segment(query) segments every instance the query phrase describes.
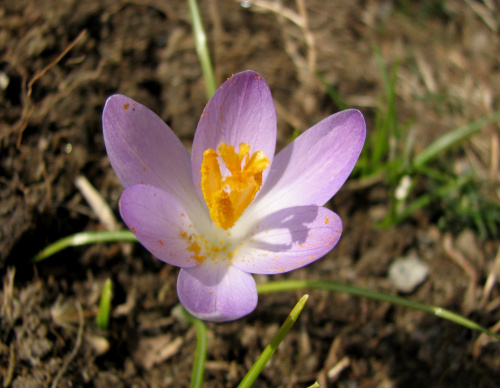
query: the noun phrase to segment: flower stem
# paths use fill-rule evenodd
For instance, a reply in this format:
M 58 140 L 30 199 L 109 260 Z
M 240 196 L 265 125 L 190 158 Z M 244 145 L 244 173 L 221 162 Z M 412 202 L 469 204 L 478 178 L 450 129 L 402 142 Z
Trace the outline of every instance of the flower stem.
M 207 40 L 198 4 L 196 0 L 188 0 L 188 3 L 191 16 L 193 32 L 196 44 L 196 51 L 199 58 L 206 85 L 207 95 L 209 99 L 216 91 L 216 84 L 214 72 L 207 44 Z
M 299 300 L 268 346 L 264 350 L 260 356 L 250 369 L 238 386 L 238 388 L 246 388 L 251 387 L 256 379 L 275 352 L 277 348 L 297 320 L 305 305 L 309 296 L 306 294 Z
M 194 317 L 190 314 L 182 307 L 183 317 L 195 327 L 197 337 L 197 341 L 195 354 L 190 385 L 190 388 L 201 388 L 203 385 L 203 381 L 205 365 L 207 353 L 207 330 L 206 326 L 204 322 Z
M 446 309 L 436 306 L 428 305 L 397 296 L 377 291 L 370 290 L 346 284 L 331 281 L 309 280 L 284 280 L 282 281 L 271 281 L 267 283 L 259 284 L 257 288 L 259 293 L 265 293 L 289 291 L 301 289 L 320 289 L 329 291 L 346 293 L 351 295 L 363 297 L 385 302 L 406 307 L 416 310 L 423 311 L 453 322 L 473 330 L 479 331 L 500 340 L 500 335 L 492 332 L 486 328 L 463 316 Z
M 118 231 L 94 231 L 77 233 L 63 238 L 47 246 L 32 259 L 33 262 L 38 262 L 53 255 L 66 248 L 71 247 L 102 242 L 115 242 L 122 241 L 137 242 L 137 239 L 133 233 L 128 230 L 122 230 Z

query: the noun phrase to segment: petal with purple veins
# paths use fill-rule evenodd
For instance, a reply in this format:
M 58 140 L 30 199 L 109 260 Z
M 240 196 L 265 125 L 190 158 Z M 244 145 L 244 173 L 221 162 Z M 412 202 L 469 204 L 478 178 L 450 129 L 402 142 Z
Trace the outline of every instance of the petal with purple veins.
M 241 271 L 228 263 L 216 264 L 207 261 L 195 267 L 181 269 L 177 283 L 177 289 L 179 298 L 184 307 L 194 316 L 200 319 L 217 322 L 231 321 L 242 317 L 250 313 L 255 309 L 258 299 L 256 285 L 252 275 Z
M 103 131 L 106 150 L 112 166 L 118 178 L 125 188 L 135 184 L 149 184 L 160 188 L 171 193 L 182 201 L 187 197 L 195 195 L 191 178 L 190 155 L 182 143 L 162 119 L 149 109 L 141 104 L 123 95 L 113 95 L 107 99 L 103 113 Z
M 363 116 L 358 110 L 350 109 L 335 114 L 325 119 L 306 131 L 284 149 L 274 158 L 268 178 L 262 188 L 259 196 L 254 203 L 252 208 L 248 208 L 247 212 L 255 212 L 262 215 L 266 215 L 281 209 L 293 206 L 316 205 L 322 206 L 335 194 L 344 183 L 351 172 L 360 154 L 365 139 L 366 129 Z
M 307 265 L 320 258 L 333 249 L 339 240 L 342 232 L 342 222 L 339 216 L 330 210 L 323 207 L 313 206 L 303 206 L 283 209 L 266 217 L 250 233 L 251 237 L 235 254 L 232 262 L 234 266 L 246 272 L 258 274 L 273 274 L 287 272 Z
M 125 189 L 120 200 L 120 212 L 123 219 L 126 224 L 136 236 L 141 244 L 147 248 L 154 256 L 169 264 L 180 267 L 193 267 L 198 263 L 190 247 L 191 243 L 189 236 L 196 231 L 188 214 L 181 204 L 171 194 L 153 186 L 139 184 L 131 186 Z
M 211 149 L 217 151 L 219 144 L 223 142 L 234 147 L 237 153 L 241 142 L 250 145 L 250 154 L 262 150 L 271 162 L 275 153 L 277 125 L 275 108 L 269 87 L 263 78 L 258 74 L 252 71 L 245 71 L 232 76 L 220 87 L 209 101 L 201 116 L 194 138 L 191 157 L 193 181 L 200 197 L 203 198 L 200 186 L 201 178 L 200 171 L 204 150 Z M 263 174 L 264 182 L 269 170 L 265 170 Z

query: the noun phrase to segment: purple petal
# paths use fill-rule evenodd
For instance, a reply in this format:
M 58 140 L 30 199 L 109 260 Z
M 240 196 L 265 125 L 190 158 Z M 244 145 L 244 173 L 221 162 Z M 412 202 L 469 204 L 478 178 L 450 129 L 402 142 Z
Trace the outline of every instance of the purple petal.
M 251 154 L 257 151 L 263 151 L 272 163 L 275 150 L 277 125 L 276 113 L 269 86 L 259 74 L 251 71 L 245 71 L 232 76 L 220 87 L 207 104 L 201 116 L 194 138 L 191 157 L 193 181 L 198 191 L 199 197 L 203 198 L 200 186 L 201 179 L 200 170 L 204 150 L 209 149 L 216 150 L 221 142 L 234 146 L 237 153 L 241 142 L 251 145 L 250 152 Z M 263 174 L 264 181 L 270 169 L 266 169 Z
M 180 203 L 169 193 L 153 186 L 139 184 L 131 186 L 125 189 L 120 200 L 120 212 L 123 219 L 126 224 L 136 236 L 141 244 L 145 246 L 154 256 L 169 264 L 180 267 L 192 267 L 198 263 L 189 249 L 191 243 L 187 236 L 194 232 L 193 225 L 187 213 Z
M 190 190 L 195 195 L 192 185 L 189 153 L 165 122 L 148 108 L 127 97 L 120 95 L 112 95 L 106 102 L 103 113 L 103 127 L 104 139 L 108 156 L 112 166 L 118 178 L 124 187 L 140 183 L 153 185 L 173 194 L 182 201 Z
M 244 245 L 238 252 L 236 258 L 232 260 L 234 266 L 246 272 L 258 274 L 275 274 L 290 271 L 306 265 L 320 258 L 330 251 L 338 243 L 342 230 L 342 222 L 339 216 L 330 210 L 322 207 L 314 206 L 305 206 L 283 209 L 270 215 L 260 222 L 251 233 L 251 240 Z
M 278 154 L 274 159 L 268 179 L 263 186 L 260 194 L 254 203 L 255 209 L 247 209 L 247 212 L 254 211 L 265 215 L 280 209 L 293 206 L 317 205 L 322 206 L 339 190 L 351 172 L 360 154 L 366 136 L 366 128 L 363 116 L 359 111 L 351 109 L 334 114 L 323 120 L 305 132 Z
M 177 288 L 179 299 L 186 309 L 194 316 L 200 319 L 216 322 L 230 321 L 240 318 L 250 313 L 255 309 L 258 300 L 256 285 L 253 276 L 225 263 L 216 265 L 209 261 L 192 268 L 181 269 L 178 279 Z

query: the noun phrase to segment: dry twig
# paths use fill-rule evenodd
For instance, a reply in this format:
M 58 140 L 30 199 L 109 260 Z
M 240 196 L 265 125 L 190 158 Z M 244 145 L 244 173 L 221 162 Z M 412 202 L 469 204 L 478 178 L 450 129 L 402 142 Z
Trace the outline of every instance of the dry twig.
M 10 386 L 10 384 L 13 378 L 16 363 L 15 350 L 15 346 L 13 341 L 10 345 L 9 350 L 9 361 L 7 371 L 4 376 L 3 386 L 4 388 Z
M 35 108 L 32 104 L 31 98 L 32 90 L 34 83 L 42 77 L 46 72 L 59 63 L 76 44 L 83 38 L 86 33 L 86 28 L 80 32 L 80 33 L 66 48 L 63 52 L 48 65 L 43 69 L 35 74 L 28 84 L 26 96 L 27 97 L 25 106 L 23 108 L 22 120 L 21 124 L 19 128 L 19 132 L 18 139 L 16 145 L 19 150 L 21 143 L 23 134 L 28 124 L 30 118 L 33 113 Z
M 120 223 L 116 219 L 110 207 L 101 195 L 88 180 L 85 176 L 81 175 L 75 179 L 75 185 L 79 190 L 90 206 L 94 213 L 107 230 L 112 231 L 120 230 Z
M 463 0 L 472 10 L 485 24 L 489 28 L 496 33 L 498 28 L 495 18 L 485 5 L 484 5 L 479 2 L 468 0 Z
M 7 274 L 4 279 L 3 297 L 3 301 L 2 305 L 0 309 L 0 315 L 6 322 L 9 326 L 13 324 L 13 306 L 14 286 L 15 268 L 10 268 L 7 270 Z
M 497 282 L 497 278 L 500 271 L 500 246 L 499 248 L 496 257 L 495 257 L 493 265 L 489 274 L 487 278 L 483 289 L 483 293 L 480 304 L 483 306 L 485 305 L 490 297 L 491 293 Z
M 300 55 L 296 43 L 292 41 L 289 36 L 284 34 L 285 48 L 290 57 L 299 71 L 299 76 L 304 71 L 305 67 L 310 75 L 314 74 L 316 67 L 316 62 L 317 56 L 314 36 L 309 27 L 305 0 L 296 0 L 299 13 L 283 6 L 281 2 L 273 2 L 265 0 L 253 0 L 253 5 L 272 12 L 276 14 L 279 24 L 284 26 L 284 19 L 288 20 L 300 28 L 302 32 L 305 44 L 307 48 L 306 60 Z
M 469 279 L 469 283 L 464 301 L 464 307 L 466 311 L 470 311 L 476 304 L 475 297 L 475 292 L 479 279 L 479 274 L 473 266 L 466 258 L 462 253 L 453 247 L 453 240 L 451 235 L 449 234 L 444 236 L 443 246 L 447 256 L 451 259 L 468 275 Z
M 75 358 L 78 353 L 80 346 L 81 346 L 84 332 L 84 316 L 82 306 L 77 300 L 75 303 L 78 312 L 79 320 L 79 326 L 75 346 L 71 353 L 66 358 L 62 366 L 53 381 L 52 380 L 51 388 L 57 388 L 59 381 L 67 369 L 72 360 Z
M 472 353 L 474 357 L 475 358 L 479 357 L 480 353 L 481 355 L 481 350 L 487 345 L 494 342 L 498 342 L 498 340 L 484 333 L 481 333 L 474 343 Z M 492 332 L 498 332 L 500 329 L 500 321 L 498 321 L 495 325 L 488 329 Z

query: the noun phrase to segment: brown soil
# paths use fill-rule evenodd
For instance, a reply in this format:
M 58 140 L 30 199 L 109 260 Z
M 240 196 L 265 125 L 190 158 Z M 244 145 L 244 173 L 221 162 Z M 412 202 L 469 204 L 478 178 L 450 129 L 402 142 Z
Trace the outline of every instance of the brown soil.
M 186 1 L 4 0 L 0 9 L 0 268 L 3 280 L 0 338 L 0 373 L 4 387 L 148 387 L 188 387 L 196 341 L 194 329 L 178 321 L 172 313 L 178 301 L 175 289 L 177 270 L 151 257 L 140 245 L 104 244 L 69 249 L 35 265 L 29 259 L 48 244 L 71 233 L 105 229 L 103 221 L 94 213 L 75 184 L 76 177 L 85 176 L 117 213 L 117 202 L 122 189 L 106 158 L 101 129 L 101 113 L 106 97 L 117 92 L 128 95 L 156 111 L 188 146 L 206 100 L 203 80 L 195 49 Z M 279 116 L 279 147 L 284 145 L 295 129 L 303 130 L 337 110 L 314 73 L 315 68 L 339 91 L 349 105 L 362 110 L 372 133 L 375 109 L 384 89 L 372 47 L 377 46 L 389 67 L 399 62 L 397 101 L 399 122 L 411 124 L 417 152 L 441 135 L 500 107 L 499 6 L 493 1 L 454 0 L 442 1 L 257 1 L 248 9 L 231 0 L 201 1 L 218 83 L 233 73 L 250 68 L 264 75 L 273 92 Z M 313 291 L 304 312 L 257 382 L 258 387 L 305 387 L 317 380 L 325 387 L 497 387 L 500 382 L 500 345 L 477 333 L 420 312 L 340 294 Z M 276 278 L 333 280 L 397 294 L 387 277 L 389 264 L 396 258 L 415 254 L 430 266 L 429 278 L 408 298 L 449 308 L 491 328 L 500 320 L 500 289 L 493 280 L 499 275 L 498 236 L 480 237 L 474 230 L 448 222 L 449 230 L 435 224 L 445 209 L 425 208 L 395 228 L 379 229 L 376 222 L 387 212 L 391 195 L 383 179 L 365 186 L 352 179 L 330 203 L 345 221 L 344 235 L 334 252 L 310 266 Z M 205 375 L 206 387 L 233 387 L 240 381 L 303 292 L 262 295 L 256 311 L 246 318 L 227 324 L 209 324 L 209 349 Z M 474 170 L 490 189 L 494 199 L 499 202 L 498 125 L 492 123 L 442 162 Z M 114 285 L 113 314 L 109 331 L 100 332 L 95 322 L 102 284 L 110 276 Z M 291 14 L 303 22 L 301 29 L 286 18 Z M 307 24 L 301 11 L 301 5 L 306 5 Z

